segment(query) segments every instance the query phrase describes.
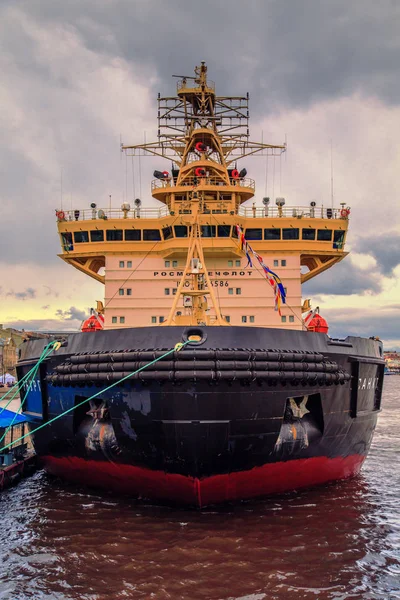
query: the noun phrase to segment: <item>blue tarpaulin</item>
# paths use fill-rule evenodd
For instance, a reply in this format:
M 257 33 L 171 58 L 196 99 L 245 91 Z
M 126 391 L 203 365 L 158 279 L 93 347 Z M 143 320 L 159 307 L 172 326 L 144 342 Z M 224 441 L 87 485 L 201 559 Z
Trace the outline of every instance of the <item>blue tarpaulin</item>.
M 29 422 L 35 421 L 30 416 L 23 414 L 25 413 L 20 414 L 15 417 L 16 414 L 15 412 L 4 409 L 3 411 L 0 407 L 0 428 L 6 428 L 11 424 L 12 420 L 14 425 L 18 425 L 22 423 Z M 14 417 L 15 419 L 13 422 Z

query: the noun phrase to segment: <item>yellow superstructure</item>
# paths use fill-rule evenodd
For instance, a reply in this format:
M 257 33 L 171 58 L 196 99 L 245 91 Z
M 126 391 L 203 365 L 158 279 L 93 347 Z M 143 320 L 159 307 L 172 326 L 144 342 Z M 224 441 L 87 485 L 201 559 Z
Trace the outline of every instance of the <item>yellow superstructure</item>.
M 168 324 L 202 322 L 208 323 L 301 328 L 301 284 L 344 259 L 349 210 L 342 205 L 341 209 L 318 207 L 313 203 L 308 207 L 287 207 L 283 198 L 263 199 L 263 205 L 242 206 L 255 195 L 255 182 L 247 176 L 246 169 L 237 167 L 237 161 L 255 153 L 281 154 L 286 147 L 252 142 L 248 138 L 248 97 L 217 97 L 213 83 L 206 80 L 207 67 L 202 63 L 195 71 L 195 78 L 179 78 L 177 96 L 159 99 L 159 141 L 154 143 L 122 147 L 129 155 L 150 154 L 174 160 L 172 171 L 155 171 L 151 189 L 153 198 L 160 203 L 158 208 L 146 208 L 137 199 L 132 207 L 126 203 L 118 210 L 96 208 L 58 213 L 58 227 L 62 248 L 61 258 L 79 270 L 105 284 L 105 327 L 128 327 L 164 323 Z M 273 270 L 277 270 L 287 290 L 287 304 L 279 316 L 274 309 L 274 299 L 261 270 L 247 268 L 237 238 L 236 225 L 241 227 L 248 242 Z M 193 267 L 193 258 L 200 262 L 200 270 Z

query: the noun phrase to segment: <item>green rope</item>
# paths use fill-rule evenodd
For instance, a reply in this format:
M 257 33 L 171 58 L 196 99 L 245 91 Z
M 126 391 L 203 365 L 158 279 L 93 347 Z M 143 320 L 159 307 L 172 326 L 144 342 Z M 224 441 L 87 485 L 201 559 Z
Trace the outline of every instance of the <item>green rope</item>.
M 0 414 L 9 406 L 18 393 L 20 393 L 22 388 L 22 384 L 32 375 L 36 368 L 36 365 L 30 369 L 18 382 L 14 384 L 2 398 L 2 402 L 14 389 L 15 391 L 13 395 L 4 407 L 0 408 Z M 39 365 L 50 354 L 53 349 L 53 347 L 56 342 L 52 342 L 46 346 L 43 351 L 39 359 Z M 48 349 L 50 351 L 45 355 Z
M 4 407 L 0 408 L 0 414 L 5 410 L 6 410 L 11 403 L 14 399 L 20 392 L 22 387 L 22 385 L 26 379 L 28 379 L 33 372 L 35 368 L 34 366 L 24 377 L 11 387 L 9 391 L 3 396 L 1 401 L 5 401 L 4 400 L 8 395 L 10 393 L 14 390 L 14 393 Z
M 31 380 L 28 385 L 28 387 L 18 409 L 15 414 L 13 418 L 0 439 L 0 445 L 12 427 L 17 417 L 22 409 L 27 397 L 30 390 L 32 386 L 36 375 L 40 367 L 40 365 L 51 353 L 58 342 L 50 342 L 44 349 L 37 363 L 29 372 L 31 375 Z
M 129 374 L 88 398 L 58 415 L 17 439 L 0 449 L 3 451 L 9 448 L 13 445 L 38 431 L 76 409 L 77 408 L 90 401 L 112 388 L 152 365 L 156 363 L 160 360 L 176 351 L 178 351 L 189 343 L 191 342 L 189 340 L 185 342 L 176 344 L 174 348 L 166 352 L 166 353 L 147 364 L 141 367 L 135 371 Z

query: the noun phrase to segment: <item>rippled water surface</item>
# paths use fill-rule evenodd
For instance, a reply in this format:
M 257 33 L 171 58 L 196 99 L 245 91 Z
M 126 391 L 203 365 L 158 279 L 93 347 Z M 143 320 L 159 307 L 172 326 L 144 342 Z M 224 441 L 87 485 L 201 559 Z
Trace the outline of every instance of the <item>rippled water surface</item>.
M 56 600 L 114 600 L 135 598 L 212 600 L 329 599 L 400 599 L 400 377 L 386 377 L 382 412 L 370 454 L 359 478 L 326 487 L 272 498 L 262 502 L 244 504 L 200 512 L 137 504 L 129 500 L 93 493 L 48 479 L 42 472 L 2 494 L 0 504 L 0 600 L 20 600 L 28 598 Z

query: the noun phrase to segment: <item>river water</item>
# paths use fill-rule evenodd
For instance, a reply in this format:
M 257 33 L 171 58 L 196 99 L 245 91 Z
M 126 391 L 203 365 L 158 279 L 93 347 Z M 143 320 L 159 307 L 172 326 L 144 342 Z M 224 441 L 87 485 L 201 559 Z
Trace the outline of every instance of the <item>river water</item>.
M 140 504 L 127 499 L 98 494 L 52 480 L 40 473 L 2 494 L 0 504 L 0 600 L 44 599 L 49 600 L 117 600 L 128 599 L 255 600 L 400 599 L 400 417 L 399 413 L 400 377 L 385 377 L 383 407 L 373 445 L 361 475 L 354 479 L 321 488 L 283 495 L 265 500 L 199 512 Z

